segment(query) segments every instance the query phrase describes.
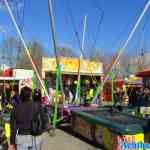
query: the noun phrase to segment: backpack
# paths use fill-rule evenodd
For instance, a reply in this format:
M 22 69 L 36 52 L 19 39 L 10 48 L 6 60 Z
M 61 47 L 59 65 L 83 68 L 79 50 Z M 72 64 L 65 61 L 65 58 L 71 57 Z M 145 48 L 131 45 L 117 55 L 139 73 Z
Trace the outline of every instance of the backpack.
M 44 111 L 41 109 L 43 109 L 42 106 L 37 105 L 39 104 L 34 104 L 36 105 L 33 105 L 33 117 L 31 121 L 31 135 L 35 136 L 40 135 L 44 132 L 45 128 L 44 130 L 44 121 L 43 120 L 44 116 L 42 115 L 44 115 Z

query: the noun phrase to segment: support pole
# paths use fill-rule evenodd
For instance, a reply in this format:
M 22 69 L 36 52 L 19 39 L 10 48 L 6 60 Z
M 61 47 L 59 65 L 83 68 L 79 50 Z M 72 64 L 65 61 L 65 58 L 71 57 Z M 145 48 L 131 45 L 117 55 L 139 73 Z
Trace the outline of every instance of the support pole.
M 81 87 L 81 74 L 80 76 L 81 68 L 81 61 L 83 58 L 83 54 L 85 39 L 85 35 L 87 24 L 87 16 L 85 16 L 84 19 L 84 24 L 82 37 L 82 41 L 81 54 L 79 60 L 78 75 L 77 85 L 76 90 L 75 101 L 77 104 L 81 103 L 81 96 L 80 98 L 81 95 L 81 91 L 80 93 Z
M 50 20 L 50 24 L 52 36 L 54 50 L 55 54 L 56 62 L 56 99 L 54 103 L 55 107 L 54 105 L 54 112 L 53 121 L 52 123 L 54 128 L 55 128 L 57 123 L 59 119 L 58 118 L 58 105 L 59 97 L 58 97 L 60 93 L 59 91 L 61 88 L 61 93 L 63 97 L 64 95 L 62 82 L 61 75 L 61 70 L 59 61 L 57 52 L 56 37 L 55 26 L 55 22 L 53 10 L 53 4 L 52 0 L 48 0 L 48 5 Z

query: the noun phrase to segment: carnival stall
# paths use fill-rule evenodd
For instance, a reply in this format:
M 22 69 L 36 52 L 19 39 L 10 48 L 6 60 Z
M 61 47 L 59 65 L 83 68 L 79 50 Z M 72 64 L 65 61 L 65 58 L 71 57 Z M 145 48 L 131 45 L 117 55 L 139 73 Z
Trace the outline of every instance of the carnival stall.
M 89 99 L 90 103 L 92 98 L 93 98 L 95 89 L 97 88 L 97 84 L 100 84 L 101 80 L 101 77 L 103 73 L 103 66 L 101 62 L 92 61 L 88 59 L 82 59 L 79 63 L 79 58 L 71 57 L 59 57 L 60 68 L 61 76 L 61 87 L 63 90 L 65 96 L 65 100 L 61 101 L 59 101 L 58 112 L 60 112 L 61 117 L 66 118 L 71 115 L 70 112 L 73 109 L 78 109 L 76 108 L 84 109 L 88 109 L 92 107 L 93 109 L 93 105 L 88 106 L 88 107 L 84 105 Z M 42 60 L 42 70 L 43 78 L 46 84 L 47 89 L 49 92 L 50 97 L 52 97 L 52 102 L 55 98 L 56 80 L 56 61 L 55 57 L 47 58 L 49 57 L 44 57 Z M 80 82 L 81 80 L 80 85 L 79 96 L 77 100 L 76 97 L 78 82 L 79 65 L 81 65 L 80 68 L 80 76 L 81 74 Z M 62 100 L 63 98 L 59 95 L 60 99 Z
M 13 107 L 14 102 L 13 101 L 13 96 L 16 96 L 14 100 L 16 103 L 17 101 L 17 97 L 19 94 L 21 88 L 25 86 L 31 87 L 32 89 L 33 85 L 33 81 L 32 79 L 34 74 L 33 70 L 17 69 L 13 69 L 11 74 L 9 74 L 9 77 L 7 72 L 7 76 L 3 74 L 3 76 L 0 76 L 0 94 L 1 98 L 0 109 L 1 112 L 3 110 L 4 114 L 3 112 L 0 116 L 0 126 L 3 126 L 4 128 L 5 134 L 7 138 L 10 138 L 10 112 Z
M 100 83 L 102 74 L 103 74 L 103 67 L 101 62 L 91 61 L 87 59 L 82 59 L 81 62 L 81 68 L 80 72 L 81 76 L 81 95 L 83 99 L 84 95 L 83 93 L 85 93 L 92 88 L 96 88 L 96 85 Z M 62 77 L 62 84 L 64 92 L 66 91 L 64 90 L 68 88 L 71 90 L 73 98 L 72 97 L 72 101 L 75 99 L 76 89 L 77 80 L 79 63 L 79 58 L 69 57 L 59 57 L 61 71 Z M 55 88 L 55 81 L 56 65 L 56 61 L 54 57 L 50 58 L 44 57 L 42 60 L 42 69 L 43 77 L 46 83 L 47 89 L 49 92 L 50 93 L 51 88 Z
M 9 86 L 13 85 L 16 90 L 20 91 L 20 90 L 23 86 L 27 86 L 32 87 L 32 79 L 34 74 L 33 70 L 17 69 L 13 69 L 12 72 L 11 76 L 10 73 L 8 77 L 8 75 L 6 76 L 2 75 L 1 77 L 0 75 L 0 85 L 4 86 L 5 87 L 0 87 L 2 88 L 6 87 L 4 85 Z

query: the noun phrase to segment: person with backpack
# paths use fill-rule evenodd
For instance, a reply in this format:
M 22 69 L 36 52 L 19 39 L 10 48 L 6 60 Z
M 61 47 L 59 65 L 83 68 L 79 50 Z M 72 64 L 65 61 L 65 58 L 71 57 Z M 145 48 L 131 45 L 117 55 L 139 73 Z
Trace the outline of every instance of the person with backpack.
M 41 104 L 36 103 L 33 101 L 32 100 L 32 90 L 28 87 L 26 86 L 21 89 L 20 97 L 21 103 L 17 104 L 16 106 L 11 113 L 11 118 L 10 125 L 11 129 L 10 144 L 10 150 L 14 150 L 16 146 L 16 148 L 18 150 L 42 150 L 42 134 L 45 130 L 43 124 L 44 126 L 44 112 L 42 108 Z

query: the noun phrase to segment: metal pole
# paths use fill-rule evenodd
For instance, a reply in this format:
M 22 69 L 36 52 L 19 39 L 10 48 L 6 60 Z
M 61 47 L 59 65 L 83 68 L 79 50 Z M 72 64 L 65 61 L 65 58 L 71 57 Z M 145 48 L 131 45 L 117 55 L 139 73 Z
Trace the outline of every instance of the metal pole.
M 59 69 L 60 71 L 61 67 L 60 69 L 60 64 L 57 51 L 56 37 L 55 26 L 55 22 L 53 10 L 53 2 L 52 1 L 54 0 L 48 0 L 48 7 L 50 19 L 50 23 L 52 35 L 53 45 L 56 59 L 56 63 L 57 69 Z M 60 85 L 62 94 L 64 95 L 63 88 L 62 77 L 60 72 Z
M 50 19 L 50 22 L 52 34 L 53 45 L 56 59 L 56 64 L 59 65 L 59 61 L 57 52 L 56 39 L 55 24 L 55 22 L 53 10 L 53 6 L 51 5 L 53 5 L 52 0 L 48 0 L 48 7 Z
M 55 128 L 58 121 L 59 121 L 58 116 L 58 101 L 59 89 L 59 85 L 60 85 L 62 97 L 63 97 L 62 99 L 64 100 L 64 97 L 63 86 L 61 74 L 61 70 L 59 62 L 57 50 L 56 39 L 55 24 L 55 22 L 53 10 L 53 5 L 52 0 L 48 0 L 48 6 L 50 19 L 50 23 L 52 35 L 53 45 L 55 54 L 56 62 L 56 100 L 54 110 L 54 115 L 52 123 L 54 128 Z
M 82 38 L 82 39 L 81 54 L 79 60 L 78 75 L 78 79 L 76 92 L 75 101 L 80 100 L 80 90 L 79 92 L 80 88 L 80 82 L 81 78 L 80 74 L 81 70 L 81 60 L 83 57 L 83 53 L 85 41 L 85 34 L 87 26 L 87 16 L 85 16 L 84 19 L 84 24 Z
M 82 50 L 81 54 L 83 57 L 83 53 L 85 41 L 85 34 L 87 26 L 87 16 L 85 16 L 84 19 L 84 26 L 82 38 Z
M 3 48 L 2 52 L 3 50 L 2 54 L 3 52 L 2 57 L 2 74 L 3 72 L 2 76 L 4 76 L 4 70 L 5 58 L 6 58 L 5 55 L 5 50 Z M 3 33 L 4 39 L 3 37 L 4 42 L 5 42 L 7 35 L 6 30 L 2 27 L 0 27 L 0 31 Z M 4 95 L 6 90 L 5 87 L 5 79 L 3 82 L 3 89 Z

